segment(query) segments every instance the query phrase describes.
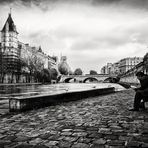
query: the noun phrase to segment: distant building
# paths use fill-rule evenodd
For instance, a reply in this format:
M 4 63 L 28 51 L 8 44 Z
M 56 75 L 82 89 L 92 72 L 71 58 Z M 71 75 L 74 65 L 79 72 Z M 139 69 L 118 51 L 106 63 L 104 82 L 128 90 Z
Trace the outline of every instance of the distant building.
M 113 74 L 118 75 L 120 73 L 119 64 L 121 63 L 117 62 L 115 63 L 113 63 L 111 67 L 110 74 Z
M 101 68 L 101 74 L 111 74 L 112 67 L 112 63 L 107 63 L 107 65 L 106 65 Z
M 141 57 L 129 57 L 127 58 L 121 59 L 120 61 L 112 64 L 113 63 L 107 63 L 107 65 L 103 66 L 101 69 L 101 74 L 114 74 L 116 75 L 126 73 L 126 72 L 134 67 L 138 64 L 143 61 L 143 58 Z
M 44 68 L 49 69 L 56 65 L 57 59 L 46 54 L 42 51 L 41 46 L 37 47 L 32 47 L 28 44 L 25 44 L 21 42 L 18 43 L 19 48 L 21 51 L 20 57 L 22 61 L 26 61 L 26 63 L 29 58 L 33 59 L 31 58 L 36 58 L 36 60 L 39 60 L 35 62 L 39 62 L 43 65 L 39 68 L 43 69 Z
M 67 62 L 67 57 L 65 56 L 61 56 L 60 62 Z
M 143 59 L 142 57 L 127 57 L 129 58 L 125 58 L 120 60 L 119 69 L 120 69 L 120 73 L 124 73 L 131 69 L 144 60 Z
M 101 69 L 101 74 L 107 74 L 108 73 L 107 66 L 103 66 Z
M 37 71 L 38 70 L 40 70 L 44 68 L 51 68 L 51 67 L 56 65 L 56 60 L 48 55 L 47 55 L 42 51 L 41 47 L 32 47 L 27 44 L 23 43 L 18 40 L 18 33 L 15 25 L 10 12 L 4 26 L 1 31 L 1 35 L 0 54 L 0 83 L 9 83 L 24 82 L 28 82 L 28 77 L 30 77 L 29 68 L 23 64 L 29 64 L 29 60 L 34 60 L 34 62 L 38 63 Z M 33 80 L 33 74 L 31 77 L 31 80 Z

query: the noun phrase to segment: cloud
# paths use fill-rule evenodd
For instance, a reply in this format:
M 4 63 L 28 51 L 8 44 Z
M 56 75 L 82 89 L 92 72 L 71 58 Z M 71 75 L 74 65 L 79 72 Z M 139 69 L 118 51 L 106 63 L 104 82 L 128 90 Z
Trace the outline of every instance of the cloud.
M 7 18 L 7 14 L 11 5 L 12 9 L 12 16 L 16 25 L 17 29 L 19 33 L 19 40 L 25 43 L 28 43 L 33 46 L 39 46 L 41 45 L 44 52 L 50 55 L 58 55 L 62 54 L 67 56 L 69 64 L 73 69 L 80 67 L 86 72 L 92 69 L 99 71 L 100 68 L 109 62 L 117 62 L 122 58 L 136 56 L 143 56 L 147 52 L 146 50 L 148 38 L 147 23 L 148 25 L 148 12 L 145 5 L 147 2 L 142 0 L 139 2 L 136 0 L 86 0 L 82 1 L 78 0 L 75 1 L 71 0 L 47 0 L 43 1 L 39 0 L 31 0 L 27 1 L 23 0 L 7 0 L 3 1 L 0 1 L 0 23 L 1 29 L 4 24 Z
M 1 0 L 0 3 L 1 4 L 14 4 L 16 5 L 21 3 L 21 4 L 25 6 L 30 7 L 33 5 L 35 5 L 40 8 L 44 11 L 46 11 L 52 7 L 50 5 L 67 3 L 70 4 L 86 4 L 95 6 L 102 5 L 110 5 L 121 6 L 121 5 L 125 7 L 130 7 L 144 9 L 148 9 L 148 1 L 146 0 L 82 0 L 84 1 L 80 0 L 43 0 L 45 1 L 41 0 Z
M 126 8 L 129 7 L 141 9 L 148 9 L 148 1 L 146 0 L 92 0 L 91 3 L 91 4 L 95 6 L 103 4 L 105 5 L 109 5 L 110 4 L 116 6 L 122 6 Z
M 112 50 L 112 48 L 117 48 L 118 46 L 122 46 L 127 43 L 130 42 L 129 35 L 130 34 L 121 34 L 123 33 L 119 34 L 116 37 L 115 33 L 114 36 L 108 35 L 107 34 L 104 36 L 99 36 L 96 38 L 91 37 L 86 39 L 87 38 L 82 38 L 78 40 L 75 41 L 71 48 L 73 50 L 91 50 L 89 51 L 100 49 L 108 50 L 108 49 Z M 120 35 L 122 36 L 119 36 Z

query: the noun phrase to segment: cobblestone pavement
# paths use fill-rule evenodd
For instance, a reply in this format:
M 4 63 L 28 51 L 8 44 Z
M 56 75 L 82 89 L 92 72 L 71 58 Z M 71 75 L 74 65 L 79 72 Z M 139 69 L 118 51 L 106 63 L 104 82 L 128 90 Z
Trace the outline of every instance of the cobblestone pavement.
M 118 92 L 113 94 L 91 98 L 86 99 L 73 102 L 65 103 L 36 110 L 29 111 L 22 113 L 8 114 L 0 116 L 0 148 L 65 148 L 108 148 L 139 147 L 145 148 L 148 147 L 148 111 L 132 112 L 128 111 L 129 108 L 132 107 L 134 94 L 134 90 L 125 90 L 127 91 Z

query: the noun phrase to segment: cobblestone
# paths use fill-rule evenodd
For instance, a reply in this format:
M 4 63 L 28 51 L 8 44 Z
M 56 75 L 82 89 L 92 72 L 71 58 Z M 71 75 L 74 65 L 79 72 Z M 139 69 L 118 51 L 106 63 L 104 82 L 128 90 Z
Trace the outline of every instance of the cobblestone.
M 71 147 L 74 148 L 89 148 L 89 145 L 88 145 L 84 143 L 79 143 L 75 144 Z
M 127 110 L 133 106 L 134 90 L 126 90 L 108 95 L 100 96 L 92 98 L 64 103 L 54 106 L 50 106 L 45 108 L 19 113 L 0 114 L 0 148 L 62 148 L 121 148 L 140 147 L 144 148 L 148 147 L 148 110 L 144 111 L 136 112 L 130 112 Z
M 106 142 L 107 141 L 102 138 L 101 138 L 99 139 L 95 141 L 94 140 L 94 144 L 100 145 L 104 145 Z

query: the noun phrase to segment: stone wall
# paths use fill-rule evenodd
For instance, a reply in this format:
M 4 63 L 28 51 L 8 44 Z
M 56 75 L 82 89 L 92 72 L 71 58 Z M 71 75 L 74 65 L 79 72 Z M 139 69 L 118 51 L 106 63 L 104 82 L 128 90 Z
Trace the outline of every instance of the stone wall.
M 134 75 L 136 74 L 129 74 L 131 75 L 127 75 L 120 78 L 120 81 L 130 83 L 137 83 L 135 84 L 139 83 L 139 82 L 136 76 Z

